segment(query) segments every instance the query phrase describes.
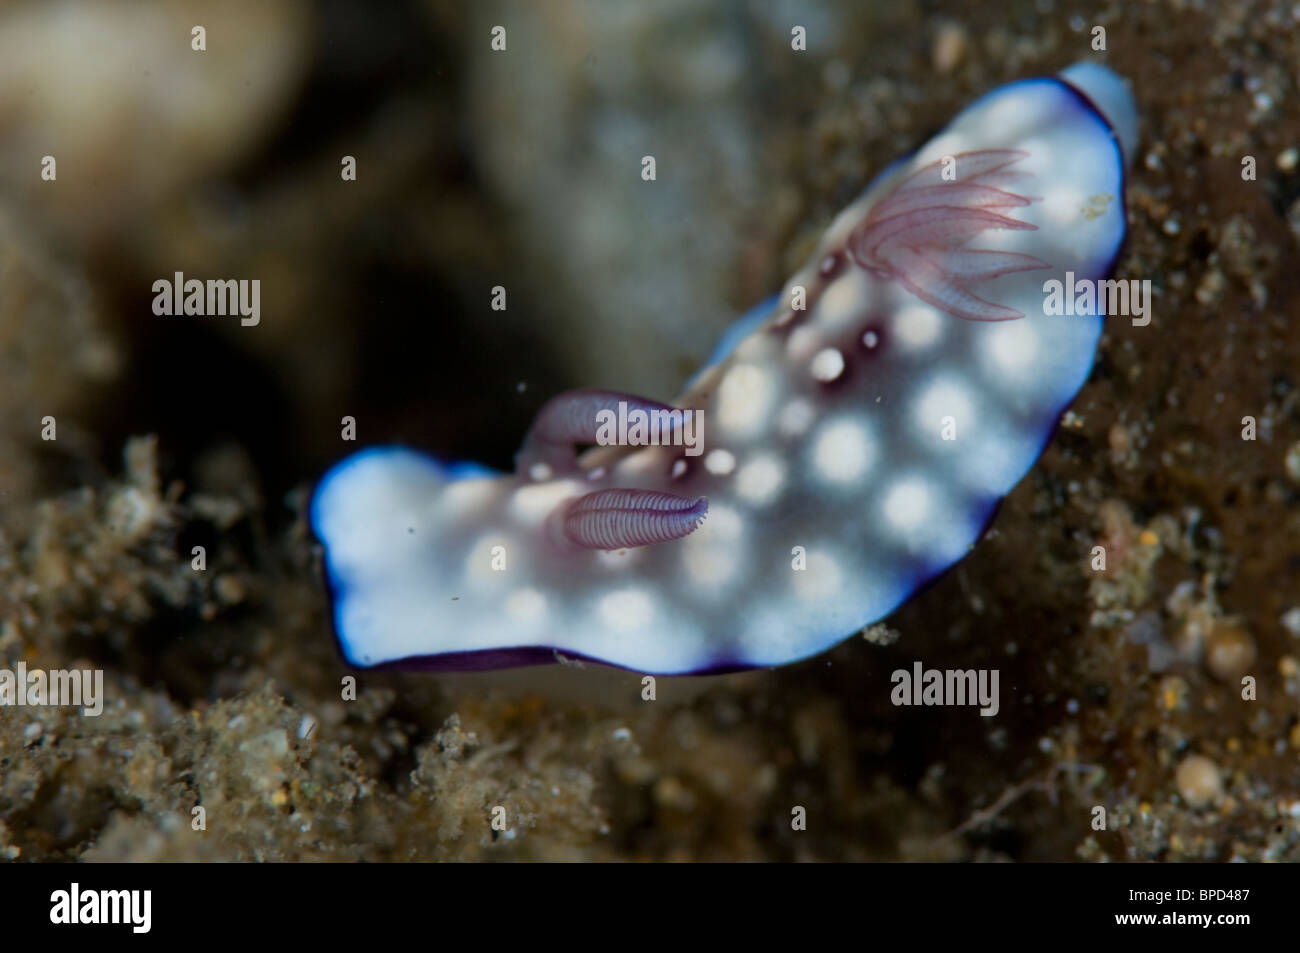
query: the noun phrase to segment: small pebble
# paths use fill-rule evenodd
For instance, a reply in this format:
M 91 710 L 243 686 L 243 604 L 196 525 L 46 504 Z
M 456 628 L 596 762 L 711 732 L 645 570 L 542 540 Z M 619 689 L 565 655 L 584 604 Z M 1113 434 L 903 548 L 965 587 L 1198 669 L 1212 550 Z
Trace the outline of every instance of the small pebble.
M 1123 463 L 1134 449 L 1133 435 L 1129 428 L 1120 422 L 1111 426 L 1108 432 L 1108 442 L 1113 462 L 1118 464 Z
M 967 36 L 963 27 L 954 23 L 946 23 L 937 30 L 932 48 L 932 64 L 937 73 L 949 73 L 959 65 L 964 56 L 967 44 Z
M 1234 623 L 1221 622 L 1216 624 L 1206 644 L 1205 655 L 1206 667 L 1216 679 L 1226 682 L 1234 682 L 1249 672 L 1256 659 L 1255 642 L 1245 629 Z
M 1178 583 L 1166 601 L 1166 609 L 1174 616 L 1184 616 L 1191 612 L 1196 605 L 1197 597 L 1197 584 L 1190 580 L 1185 580 Z
M 1169 675 L 1162 680 L 1160 690 L 1160 700 L 1165 709 L 1169 711 L 1185 710 L 1188 706 L 1189 688 L 1185 680 L 1176 675 Z
M 1296 484 L 1300 484 L 1300 441 L 1290 447 L 1287 452 L 1284 461 L 1285 471 L 1289 479 Z
M 1183 760 L 1176 769 L 1175 782 L 1180 796 L 1191 808 L 1203 808 L 1221 800 L 1223 796 L 1223 784 L 1218 766 L 1209 758 L 1199 755 L 1190 755 Z
M 234 574 L 223 574 L 217 578 L 214 584 L 214 592 L 220 602 L 225 605 L 230 606 L 237 605 L 245 599 L 245 589 L 243 584 Z
M 672 776 L 665 776 L 656 782 L 653 792 L 655 801 L 662 806 L 682 811 L 688 811 L 694 808 L 695 800 L 691 792 L 676 778 Z

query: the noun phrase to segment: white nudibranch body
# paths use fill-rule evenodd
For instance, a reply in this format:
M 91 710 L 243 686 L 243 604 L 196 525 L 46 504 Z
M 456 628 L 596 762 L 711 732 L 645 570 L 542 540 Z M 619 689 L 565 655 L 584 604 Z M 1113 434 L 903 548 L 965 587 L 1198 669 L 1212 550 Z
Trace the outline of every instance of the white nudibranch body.
M 338 642 L 350 664 L 462 669 L 548 661 L 558 653 L 651 673 L 692 673 L 782 664 L 816 654 L 887 614 L 974 546 L 999 502 L 1032 466 L 1092 368 L 1103 316 L 1044 313 L 1045 282 L 1106 280 L 1125 235 L 1124 168 L 1136 145 L 1136 109 L 1125 83 L 1104 67 L 1080 64 L 1057 77 L 1019 81 L 981 97 L 913 156 L 894 165 L 832 222 L 814 255 L 773 302 L 746 316 L 673 407 L 703 410 L 703 455 L 686 456 L 681 445 L 603 448 L 567 463 L 563 441 L 579 442 L 590 413 L 608 397 L 594 391 L 559 402 L 521 456 L 519 475 L 467 472 L 402 447 L 365 449 L 334 467 L 322 480 L 311 503 L 311 524 L 322 543 Z M 796 285 L 806 290 L 806 309 L 788 309 Z M 635 541 L 622 550 L 599 548 L 614 539 Z

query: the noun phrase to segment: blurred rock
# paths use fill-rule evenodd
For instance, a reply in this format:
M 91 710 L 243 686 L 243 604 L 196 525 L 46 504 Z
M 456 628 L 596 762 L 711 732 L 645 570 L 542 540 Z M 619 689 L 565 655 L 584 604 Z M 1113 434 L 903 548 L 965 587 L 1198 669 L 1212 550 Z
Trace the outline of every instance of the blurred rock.
M 1 201 L 15 208 L 27 225 L 81 242 L 109 241 L 126 223 L 148 215 L 158 204 L 183 198 L 185 186 L 216 169 L 228 167 L 256 147 L 290 103 L 303 78 L 311 26 L 308 7 L 298 0 L 226 0 L 218 5 L 195 0 L 97 2 L 93 0 L 37 0 L 0 6 L 0 167 L 7 169 Z M 191 49 L 191 30 L 198 24 L 206 29 L 206 51 Z M 56 158 L 56 180 L 42 179 L 42 158 L 48 154 Z

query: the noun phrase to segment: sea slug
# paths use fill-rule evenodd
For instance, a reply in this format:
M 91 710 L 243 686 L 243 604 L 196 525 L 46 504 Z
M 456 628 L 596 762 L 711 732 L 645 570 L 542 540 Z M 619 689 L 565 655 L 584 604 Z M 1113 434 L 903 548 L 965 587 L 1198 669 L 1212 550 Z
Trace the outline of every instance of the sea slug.
M 577 657 L 652 674 L 698 673 L 778 665 L 817 654 L 883 616 L 970 551 L 1004 497 L 1034 463 L 1092 368 L 1103 315 L 1049 313 L 1044 304 L 1046 283 L 1107 279 L 1125 236 L 1125 159 L 1136 145 L 1136 107 L 1125 83 L 1105 67 L 1081 63 L 1054 77 L 1018 81 L 979 98 L 920 150 L 886 169 L 829 227 L 814 255 L 779 294 L 740 320 L 709 363 L 671 406 L 625 394 L 588 390 L 559 395 L 542 408 L 509 475 L 466 464 L 447 465 L 404 447 L 363 449 L 330 469 L 313 494 L 309 520 L 323 547 L 336 636 L 351 665 L 473 670 Z M 655 424 L 655 445 L 600 446 L 579 456 L 617 416 L 622 439 L 640 445 Z M 702 424 L 693 452 L 682 436 L 692 423 Z

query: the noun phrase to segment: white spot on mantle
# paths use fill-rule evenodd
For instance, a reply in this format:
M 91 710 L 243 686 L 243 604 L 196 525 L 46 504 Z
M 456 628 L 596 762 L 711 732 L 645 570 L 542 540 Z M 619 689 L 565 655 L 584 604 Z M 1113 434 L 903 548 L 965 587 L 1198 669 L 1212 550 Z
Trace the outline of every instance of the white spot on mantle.
M 757 458 L 746 464 L 738 473 L 736 482 L 738 494 L 748 502 L 758 505 L 766 505 L 772 502 L 779 492 L 784 481 L 784 465 L 771 454 Z
M 810 367 L 811 374 L 817 381 L 830 382 L 835 380 L 843 373 L 845 366 L 843 354 L 837 348 L 825 348 L 817 353 L 812 360 Z
M 942 317 L 936 309 L 928 305 L 916 304 L 902 308 L 893 318 L 893 332 L 895 341 L 906 350 L 919 350 L 934 344 L 941 335 Z
M 902 532 L 915 529 L 925 521 L 931 508 L 930 492 L 923 482 L 914 478 L 899 482 L 886 495 L 883 505 L 884 516 L 891 525 Z
M 708 453 L 705 459 L 705 467 L 708 472 L 715 475 L 724 476 L 732 473 L 736 465 L 735 456 L 727 450 L 717 449 Z
M 811 403 L 806 398 L 795 398 L 788 402 L 780 411 L 778 417 L 778 426 L 782 434 L 788 437 L 800 436 L 807 432 L 815 418 L 815 411 Z
M 875 449 L 862 424 L 854 420 L 841 419 L 825 424 L 816 437 L 812 452 L 812 461 L 820 475 L 829 480 L 839 483 L 849 483 L 862 479 L 874 461 Z
M 536 590 L 531 588 L 524 588 L 511 593 L 505 601 L 505 608 L 507 613 L 511 618 L 522 622 L 540 620 L 546 613 L 546 601 L 544 596 Z
M 600 600 L 599 611 L 602 621 L 610 628 L 621 631 L 628 631 L 643 628 L 650 622 L 654 614 L 653 605 L 648 595 L 640 589 L 628 588 L 609 593 Z
M 751 364 L 740 364 L 731 368 L 725 375 L 719 385 L 717 393 L 717 419 L 720 426 L 739 435 L 749 436 L 759 428 L 768 415 L 774 391 L 769 373 Z

